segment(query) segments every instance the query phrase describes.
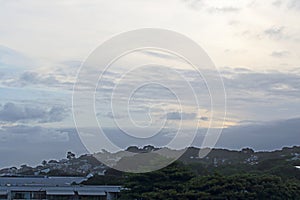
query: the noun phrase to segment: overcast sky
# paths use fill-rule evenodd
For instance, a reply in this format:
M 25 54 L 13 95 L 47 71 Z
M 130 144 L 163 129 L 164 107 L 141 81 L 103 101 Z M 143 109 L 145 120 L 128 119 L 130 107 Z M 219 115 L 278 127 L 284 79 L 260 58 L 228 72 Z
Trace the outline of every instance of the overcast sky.
M 300 28 L 299 24 L 300 14 L 300 0 L 267 0 L 263 1 L 249 0 L 238 1 L 234 0 L 122 0 L 103 1 L 99 0 L 57 0 L 52 1 L 28 0 L 0 0 L 0 157 L 3 162 L 0 167 L 25 162 L 28 155 L 35 154 L 34 159 L 27 163 L 35 163 L 41 158 L 62 157 L 66 150 L 73 150 L 79 153 L 85 152 L 84 146 L 71 145 L 75 127 L 72 114 L 72 89 L 80 66 L 95 48 L 112 36 L 123 32 L 141 28 L 160 28 L 176 31 L 192 39 L 204 49 L 219 70 L 227 93 L 227 117 L 225 123 L 225 133 L 236 140 L 223 138 L 218 145 L 229 148 L 239 148 L 246 145 L 259 149 L 272 149 L 284 146 L 299 144 L 300 134 L 300 125 L 295 124 L 300 117 Z M 187 65 L 172 56 L 150 51 L 136 53 L 115 63 L 112 70 L 104 78 L 104 88 L 98 88 L 96 95 L 96 115 L 103 127 L 114 128 L 113 118 L 118 118 L 126 124 L 126 114 L 123 110 L 115 115 L 109 110 L 107 96 L 120 76 L 123 67 L 146 61 L 175 65 L 178 72 L 186 77 L 202 100 L 198 109 L 194 108 L 189 101 L 183 103 L 183 110 L 179 110 L 173 94 L 168 90 L 156 86 L 143 88 L 132 101 L 133 118 L 140 127 L 152 122 L 160 124 L 163 117 L 167 120 L 170 127 L 175 128 L 180 120 L 188 130 L 194 126 L 193 121 L 197 120 L 202 128 L 208 128 L 211 114 L 207 92 L 203 80 L 190 71 Z M 132 84 L 150 77 L 164 80 L 166 84 L 176 86 L 183 97 L 189 95 L 178 75 L 149 67 L 136 72 L 120 89 L 121 93 Z M 252 143 L 244 143 L 241 138 L 249 138 Z M 40 154 L 36 153 L 41 147 L 45 148 Z M 6 154 L 15 159 L 4 159 Z M 84 126 L 89 127 L 89 117 Z M 53 144 L 57 144 L 57 149 L 52 149 Z M 31 147 L 31 143 L 35 144 L 36 148 Z M 41 145 L 47 142 L 51 145 Z M 268 141 L 268 137 L 274 138 Z

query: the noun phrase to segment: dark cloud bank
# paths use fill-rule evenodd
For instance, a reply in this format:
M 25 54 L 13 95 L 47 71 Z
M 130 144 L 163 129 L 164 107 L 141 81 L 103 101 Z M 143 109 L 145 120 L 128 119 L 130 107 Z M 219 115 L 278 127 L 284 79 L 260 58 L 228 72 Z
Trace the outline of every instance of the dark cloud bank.
M 74 151 L 77 154 L 87 153 L 87 151 L 81 142 L 75 128 L 67 129 L 59 129 L 24 126 L 14 126 L 12 127 L 3 127 L 0 131 L 0 139 L 1 143 L 0 150 L 0 158 L 1 160 L 0 167 L 6 166 L 17 165 L 30 162 L 29 164 L 37 164 L 45 159 L 60 158 L 65 157 L 65 153 L 70 150 Z M 299 144 L 300 138 L 300 118 L 256 124 L 256 123 L 242 125 L 224 129 L 222 134 L 216 146 L 217 148 L 238 149 L 246 147 L 250 147 L 256 150 L 269 150 L 280 149 L 285 146 L 291 146 Z M 169 142 L 172 138 L 174 132 L 166 130 L 155 136 L 146 140 L 138 139 L 134 139 L 118 130 L 114 129 L 105 129 L 105 132 L 111 141 L 123 148 L 133 145 L 138 145 L 142 146 L 147 144 L 151 144 L 157 146 L 162 146 Z M 200 146 L 203 139 L 203 130 L 199 130 L 199 134 L 195 139 L 193 146 Z

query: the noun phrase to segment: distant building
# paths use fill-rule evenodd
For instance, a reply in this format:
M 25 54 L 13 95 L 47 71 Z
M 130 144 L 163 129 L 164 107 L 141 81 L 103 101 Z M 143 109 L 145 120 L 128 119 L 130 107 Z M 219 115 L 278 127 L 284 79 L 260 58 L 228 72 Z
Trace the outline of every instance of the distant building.
M 0 177 L 0 200 L 15 200 L 20 199 L 25 200 L 29 200 L 33 199 L 38 200 L 112 200 L 117 199 L 118 194 L 121 188 L 120 186 L 104 186 L 98 185 L 98 186 L 76 185 L 87 179 L 80 177 Z

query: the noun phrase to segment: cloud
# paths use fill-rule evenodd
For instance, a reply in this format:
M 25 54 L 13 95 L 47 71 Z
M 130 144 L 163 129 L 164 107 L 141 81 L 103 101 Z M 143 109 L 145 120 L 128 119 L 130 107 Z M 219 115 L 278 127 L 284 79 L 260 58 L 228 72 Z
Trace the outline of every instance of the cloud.
M 0 66 L 3 68 L 9 68 L 14 67 L 15 69 L 18 68 L 32 67 L 34 64 L 34 63 L 30 58 L 23 54 L 15 50 L 2 45 L 0 45 Z
M 190 9 L 197 10 L 201 9 L 205 5 L 203 0 L 182 0 L 182 2 L 186 4 Z
M 272 5 L 279 7 L 281 6 L 283 2 L 280 0 L 276 0 L 274 1 L 273 1 Z
M 6 103 L 2 108 L 1 106 L 0 115 L 0 121 L 5 122 L 37 122 L 41 123 L 56 122 L 62 121 L 68 114 L 67 109 L 61 106 L 53 106 L 49 108 L 44 108 L 31 106 L 23 105 L 17 105 L 11 102 Z
M 0 131 L 0 141 L 5 142 L 9 140 L 15 140 L 24 141 L 32 143 L 45 142 L 54 142 L 52 141 L 59 142 L 65 142 L 69 140 L 68 133 L 50 128 L 46 128 L 38 126 L 31 126 L 18 125 L 14 126 L 4 126 Z
M 67 151 L 71 151 L 79 155 L 84 153 L 88 153 L 87 151 L 81 142 L 77 133 L 75 129 L 67 129 L 47 128 L 39 126 L 31 126 L 18 125 L 14 126 L 2 126 L 0 130 L 0 156 L 1 160 L 0 167 L 10 166 L 14 165 L 19 166 L 25 163 L 31 165 L 35 165 L 39 164 L 42 160 L 53 159 L 60 159 L 65 157 Z
M 22 73 L 16 78 L 12 77 L 12 78 L 7 80 L 3 80 L 2 83 L 7 86 L 14 87 L 23 87 L 32 85 L 37 86 L 56 87 L 61 87 L 70 86 L 74 83 L 67 81 L 58 80 L 56 76 L 54 75 L 49 74 L 45 75 L 30 71 L 27 71 Z
M 166 114 L 166 118 L 169 120 L 192 120 L 196 118 L 197 116 L 197 114 L 195 113 L 178 112 L 177 112 L 170 112 Z
M 166 52 L 154 50 L 143 50 L 141 53 L 151 56 L 160 58 L 164 59 L 175 60 L 179 61 L 180 60 L 177 56 Z
M 291 9 L 295 9 L 300 10 L 300 1 L 298 0 L 290 0 L 289 5 L 288 3 L 288 8 Z
M 271 27 L 265 30 L 264 33 L 265 34 L 271 38 L 276 39 L 281 39 L 289 37 L 285 35 L 284 31 L 285 27 L 283 26 L 274 26 L 272 27 Z
M 294 116 L 298 106 L 294 107 L 300 99 L 300 73 L 292 72 L 268 71 L 255 71 L 248 68 L 224 68 L 221 72 L 227 94 L 228 110 L 229 115 L 234 115 L 232 119 L 243 120 L 252 120 L 258 118 L 258 120 L 267 120 L 278 119 L 278 117 L 271 112 L 281 113 L 283 117 Z M 196 118 L 193 108 L 188 106 L 193 104 L 189 100 L 194 98 L 185 88 L 183 83 L 177 79 L 173 80 L 171 75 L 168 79 L 164 79 L 165 85 L 179 88 L 179 92 L 181 96 L 188 97 L 184 102 L 185 107 L 182 117 L 180 112 L 173 112 L 178 110 L 176 99 L 169 91 L 163 88 L 154 86 L 144 87 L 132 96 L 129 106 L 130 110 L 139 117 L 149 113 L 149 108 L 157 108 L 158 111 L 153 112 L 158 119 L 165 118 L 172 120 L 188 120 L 192 120 Z M 210 98 L 206 90 L 206 87 L 202 79 L 189 70 L 183 70 L 180 72 L 188 77 L 191 85 L 200 99 L 199 103 L 201 107 L 209 110 L 210 102 Z M 108 119 L 113 119 L 111 112 L 107 106 L 109 102 L 109 98 L 104 95 L 105 91 L 99 90 L 97 96 L 97 113 L 103 113 L 97 116 Z M 123 84 L 118 93 L 120 97 L 125 96 L 126 92 L 131 84 L 136 85 L 135 82 L 140 77 L 135 75 L 136 79 L 132 78 Z M 120 109 L 115 118 L 119 119 L 124 118 L 128 115 L 126 109 Z M 147 74 L 156 75 L 160 78 L 157 70 L 153 72 L 148 67 Z M 216 78 L 217 74 L 212 73 L 211 78 Z M 280 111 L 277 108 L 286 109 Z M 253 114 L 258 111 L 261 114 Z M 208 120 L 206 119 L 199 119 L 200 120 Z
M 208 12 L 211 13 L 236 13 L 240 11 L 241 9 L 242 8 L 232 7 L 219 7 L 221 8 L 216 7 L 212 7 L 208 9 Z
M 58 88 L 62 90 L 68 91 L 72 90 L 74 82 L 74 77 L 76 76 L 71 77 L 67 75 L 51 74 L 46 74 L 29 71 L 28 71 L 15 75 L 3 74 L 3 78 L 0 81 L 0 85 L 4 86 L 5 87 L 12 87 L 17 88 L 30 87 L 33 89 L 38 89 L 42 88 L 47 90 L 48 89 L 56 89 Z
M 209 121 L 209 118 L 204 116 L 203 116 L 199 118 L 200 120 L 205 121 Z
M 45 159 L 56 158 L 60 159 L 65 156 L 66 152 L 71 150 L 76 153 L 88 153 L 80 141 L 77 133 L 75 129 L 57 129 L 45 128 L 37 126 L 13 126 L 11 127 L 2 127 L 0 130 L 0 138 L 1 144 L 0 149 L 1 167 L 11 165 L 19 165 L 25 163 L 36 165 Z M 240 149 L 246 146 L 259 150 L 268 150 L 279 149 L 285 146 L 291 146 L 296 145 L 300 138 L 299 132 L 300 126 L 300 118 L 296 118 L 284 120 L 255 123 L 250 122 L 245 125 L 236 126 L 224 129 L 218 142 L 216 147 L 222 147 L 232 149 Z M 176 134 L 176 130 L 165 129 L 155 137 L 151 137 L 144 140 L 133 138 L 118 129 L 106 129 L 105 132 L 108 138 L 121 148 L 126 148 L 131 145 L 136 145 L 143 146 L 149 144 L 156 146 L 163 146 L 169 143 Z M 206 130 L 199 129 L 198 134 L 192 145 L 200 147 L 203 141 L 203 137 Z M 184 132 L 190 134 L 189 129 Z
M 300 118 L 294 118 L 292 119 L 278 120 L 274 121 L 255 123 L 250 124 L 246 125 L 235 126 L 230 128 L 224 129 L 219 141 L 217 145 L 219 147 L 224 147 L 234 149 L 240 149 L 246 146 L 253 148 L 257 150 L 269 150 L 280 149 L 285 146 L 289 146 L 298 145 L 298 141 L 300 140 L 300 135 L 298 130 L 300 129 Z
M 118 114 L 116 113 L 108 112 L 103 116 L 106 117 L 107 117 L 111 119 L 122 119 L 128 116 Z M 101 115 L 100 113 L 99 115 Z
M 265 121 L 270 120 L 276 120 L 282 118 L 287 118 L 299 116 L 300 103 L 299 105 L 300 97 L 300 74 L 298 70 L 284 72 L 276 71 L 263 71 L 227 69 L 226 71 L 221 71 L 227 95 L 227 112 L 229 118 L 237 120 L 254 120 L 258 121 L 263 120 Z
M 19 81 L 24 84 L 43 84 L 50 85 L 57 84 L 58 82 L 58 80 L 53 76 L 42 77 L 42 76 L 37 73 L 33 72 L 25 72 L 20 76 Z
M 285 57 L 291 54 L 290 53 L 289 51 L 273 51 L 271 55 L 273 57 L 275 57 L 280 58 Z
M 249 70 L 241 71 L 240 69 L 237 71 L 231 71 L 222 72 L 222 74 L 227 74 L 223 76 L 226 89 L 231 94 L 238 91 L 243 91 L 248 94 L 254 98 L 258 91 L 262 93 L 259 93 L 265 96 L 270 96 L 274 95 L 288 98 L 293 97 L 300 98 L 300 74 L 294 73 L 274 71 L 269 71 L 261 72 Z M 286 87 L 282 87 L 280 92 L 278 86 L 283 85 Z M 250 95 L 249 92 L 254 92 Z

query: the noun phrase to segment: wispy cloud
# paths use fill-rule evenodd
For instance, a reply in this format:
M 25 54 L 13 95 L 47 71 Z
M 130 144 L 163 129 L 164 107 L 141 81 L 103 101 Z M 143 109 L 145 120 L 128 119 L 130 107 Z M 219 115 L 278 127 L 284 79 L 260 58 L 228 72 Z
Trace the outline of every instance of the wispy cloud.
M 57 130 L 50 128 L 44 128 L 40 126 L 31 126 L 17 125 L 15 126 L 3 126 L 1 130 L 0 131 L 0 141 L 4 142 L 10 140 L 18 140 L 22 141 L 22 140 L 30 143 L 49 142 L 65 142 L 69 140 L 68 133 L 63 131 Z
M 295 9 L 300 10 L 300 1 L 298 0 L 290 0 L 288 6 L 290 9 Z
M 169 120 L 192 120 L 196 118 L 197 117 L 197 113 L 193 113 L 177 112 L 171 112 L 166 114 L 166 118 Z
M 272 5 L 277 6 L 277 7 L 281 6 L 283 2 L 280 0 L 276 0 L 272 2 Z
M 280 58 L 285 57 L 290 55 L 290 52 L 288 51 L 273 51 L 271 54 L 272 57 Z
M 57 122 L 61 121 L 69 115 L 69 111 L 64 107 L 60 106 L 53 106 L 48 108 L 44 108 L 35 106 L 21 105 L 17 105 L 14 103 L 10 102 L 0 107 L 0 122 L 13 122 L 11 123 L 18 122 L 35 122 L 42 123 Z
M 271 27 L 265 30 L 264 33 L 268 36 L 273 39 L 282 39 L 288 37 L 284 32 L 285 28 L 284 26 L 274 26 L 272 27 Z
M 7 47 L 0 44 L 0 68 L 8 70 L 12 68 L 14 68 L 14 70 L 21 68 L 29 68 L 34 67 L 36 63 L 30 58 L 24 54 L 13 49 Z
M 212 8 L 208 8 L 208 12 L 211 13 L 235 13 L 241 11 L 241 8 L 233 7 L 210 7 Z

